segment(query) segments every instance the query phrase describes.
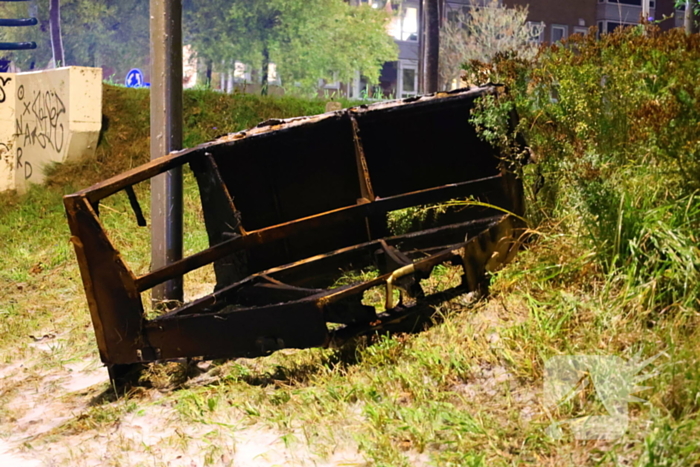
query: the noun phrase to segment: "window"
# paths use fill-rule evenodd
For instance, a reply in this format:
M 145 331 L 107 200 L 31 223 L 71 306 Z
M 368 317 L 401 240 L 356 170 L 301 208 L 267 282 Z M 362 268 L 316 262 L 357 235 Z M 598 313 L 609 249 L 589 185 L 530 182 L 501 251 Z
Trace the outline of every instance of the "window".
M 611 33 L 620 27 L 630 26 L 634 26 L 636 24 L 634 23 L 617 22 L 611 21 L 602 21 L 598 23 L 599 33 Z
M 554 43 L 558 42 L 564 39 L 568 36 L 568 26 L 562 25 L 552 25 L 551 36 L 551 42 Z
M 234 70 L 233 77 L 235 82 L 251 82 L 251 67 L 241 62 L 236 61 L 234 65 Z
M 277 72 L 276 64 L 274 63 L 269 63 L 268 66 L 268 83 L 271 84 L 276 85 L 280 85 L 281 83 L 280 78 Z
M 617 3 L 625 5 L 638 6 L 642 7 L 642 4 L 643 0 L 599 0 L 599 3 Z M 651 8 L 655 8 L 655 0 L 649 0 L 649 7 Z
M 418 65 L 417 61 L 400 60 L 399 63 L 398 86 L 399 92 L 399 98 L 404 98 L 414 96 L 416 96 L 418 92 Z
M 588 32 L 588 28 L 584 27 L 574 27 L 573 33 L 576 34 L 587 35 Z
M 355 76 L 348 85 L 347 92 L 347 97 L 356 99 L 360 98 L 361 92 L 361 77 L 360 72 L 357 70 L 354 72 Z
M 327 89 L 340 89 L 340 83 L 337 78 L 337 73 L 333 73 L 333 79 L 329 81 L 324 80 L 320 80 L 319 85 L 320 86 Z
M 418 8 L 406 7 L 403 11 L 403 15 L 398 16 L 393 19 L 390 26 L 390 34 L 397 40 L 414 42 L 418 41 Z
M 544 41 L 544 34 L 545 24 L 542 22 L 538 22 L 528 21 L 527 26 L 530 31 L 530 42 L 541 43 Z

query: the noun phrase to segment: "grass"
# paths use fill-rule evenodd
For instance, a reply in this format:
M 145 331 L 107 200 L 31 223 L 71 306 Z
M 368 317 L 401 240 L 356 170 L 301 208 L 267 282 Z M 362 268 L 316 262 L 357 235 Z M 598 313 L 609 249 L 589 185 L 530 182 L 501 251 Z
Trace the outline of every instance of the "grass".
M 166 465 L 180 456 L 201 465 L 229 465 L 245 451 L 239 446 L 250 433 L 297 456 L 298 461 L 346 455 L 375 466 L 609 465 L 686 466 L 700 463 L 700 342 L 697 307 L 676 295 L 649 301 L 670 290 L 683 290 L 682 268 L 663 268 L 645 276 L 630 270 L 644 265 L 624 260 L 607 267 L 580 228 L 581 218 L 561 205 L 561 215 L 542 214 L 543 222 L 532 233 L 534 239 L 513 263 L 492 277 L 490 295 L 477 301 L 461 296 L 437 308 L 434 324 L 418 333 L 360 338 L 341 349 L 283 350 L 265 358 L 207 362 L 173 362 L 151 365 L 143 379 L 150 385 L 116 399 L 106 383 L 66 395 L 56 383 L 72 363 L 99 359 L 61 204 L 62 195 L 144 161 L 147 145 L 145 91 L 106 88 L 105 110 L 110 122 L 95 159 L 54 168 L 47 186 L 34 187 L 25 195 L 3 194 L 0 198 L 0 337 L 0 362 L 26 366 L 0 378 L 0 435 L 11 436 L 28 410 L 16 406 L 17 397 L 34 394 L 75 408 L 68 420 L 25 442 L 24 454 L 35 456 L 47 452 L 58 465 L 88 465 L 90 459 L 105 459 L 105 465 Z M 647 370 L 658 373 L 637 396 L 649 402 L 630 402 L 630 425 L 624 436 L 615 440 L 576 440 L 566 429 L 562 440 L 554 440 L 544 431 L 554 421 L 602 411 L 600 403 L 583 397 L 546 412 L 542 397 L 546 361 L 556 355 L 592 355 L 647 358 L 664 352 Z M 222 133 L 273 116 L 312 112 L 316 103 L 278 101 L 197 91 L 187 96 L 190 144 Z M 102 208 L 103 221 L 129 263 L 137 272 L 148 268 L 148 234 L 137 228 L 127 200 L 120 195 L 110 198 Z M 192 176 L 186 173 L 186 247 L 191 253 L 207 245 Z M 642 238 L 674 238 L 683 226 L 683 210 L 650 214 Z M 423 285 L 436 291 L 451 287 L 459 280 L 459 271 L 444 265 Z M 186 283 L 191 293 L 214 282 L 211 269 L 192 275 Z M 366 303 L 382 306 L 384 298 L 379 292 L 365 296 Z M 136 190 L 148 217 L 148 187 Z M 682 241 L 674 251 L 685 251 L 692 247 Z M 50 333 L 57 336 L 38 343 L 34 340 Z M 698 204 L 688 197 L 682 205 L 694 207 Z M 377 271 L 363 271 L 362 277 L 372 277 Z M 654 252 L 644 243 L 645 255 Z

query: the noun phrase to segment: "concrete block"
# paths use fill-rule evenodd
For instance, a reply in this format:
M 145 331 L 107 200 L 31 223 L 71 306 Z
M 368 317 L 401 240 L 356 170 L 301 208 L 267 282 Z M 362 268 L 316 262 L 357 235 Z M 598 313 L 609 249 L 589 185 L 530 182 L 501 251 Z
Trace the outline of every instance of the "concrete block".
M 0 73 L 0 191 L 5 191 L 15 188 L 15 140 L 14 136 L 15 114 L 14 100 L 16 84 L 16 75 L 9 73 Z
M 6 144 L 13 160 L 14 175 L 4 165 L 0 172 L 0 180 L 11 180 L 14 176 L 14 183 L 0 184 L 0 189 L 15 189 L 21 192 L 27 189 L 29 183 L 41 183 L 44 179 L 44 170 L 48 164 L 74 160 L 94 154 L 101 126 L 102 72 L 99 68 L 76 67 L 66 67 L 56 69 L 12 75 L 9 82 L 14 86 L 11 95 L 6 92 L 6 100 L 0 109 L 0 120 L 13 123 L 1 125 L 12 129 L 11 144 Z M 0 141 L 6 137 L 0 130 Z

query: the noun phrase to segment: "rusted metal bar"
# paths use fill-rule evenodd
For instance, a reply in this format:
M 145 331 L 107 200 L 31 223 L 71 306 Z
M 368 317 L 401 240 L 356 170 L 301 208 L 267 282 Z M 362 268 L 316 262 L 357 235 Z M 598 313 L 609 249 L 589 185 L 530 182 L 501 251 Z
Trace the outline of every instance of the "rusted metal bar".
M 137 221 L 137 225 L 143 227 L 147 226 L 147 222 L 144 216 L 137 197 L 135 192 L 132 186 L 125 187 L 125 190 L 127 195 L 131 206 L 134 213 Z M 95 213 L 99 215 L 98 211 Z
M 401 209 L 420 204 L 425 204 L 478 194 L 489 189 L 500 176 L 466 182 L 378 200 L 372 203 L 351 206 L 308 218 L 301 219 L 272 227 L 256 230 L 239 237 L 227 240 L 215 246 L 147 274 L 139 277 L 136 282 L 139 291 L 145 291 L 170 278 L 190 272 L 212 262 L 217 258 L 247 248 L 307 232 L 312 229 L 320 229 L 344 219 L 356 219 Z
M 103 361 L 126 362 L 136 361 L 136 355 L 141 337 L 142 320 L 139 312 L 142 308 L 139 294 L 135 286 L 135 278 L 123 261 L 120 254 L 113 246 L 105 234 L 89 201 L 82 195 L 69 195 L 64 200 L 69 218 L 73 220 L 70 224 L 72 242 L 76 252 L 101 357 Z M 136 313 L 119 313 L 121 309 L 137 310 Z
M 136 184 L 152 178 L 157 175 L 191 162 L 202 157 L 202 153 L 211 152 L 214 148 L 227 150 L 235 148 L 237 144 L 252 138 L 264 137 L 276 132 L 288 132 L 305 125 L 312 125 L 325 120 L 341 120 L 342 116 L 335 113 L 309 117 L 298 117 L 285 120 L 274 120 L 274 124 L 264 123 L 255 128 L 225 136 L 211 142 L 200 145 L 194 148 L 173 152 L 87 188 L 76 192 L 76 194 L 85 194 L 91 202 L 101 200 L 122 190 L 127 186 Z M 392 115 L 406 108 L 420 112 L 438 102 L 441 104 L 459 106 L 459 102 L 465 100 L 473 101 L 487 93 L 492 94 L 500 92 L 498 87 L 487 87 L 467 90 L 461 90 L 446 92 L 441 92 L 431 95 L 401 101 L 381 102 L 365 108 L 353 108 L 345 110 L 349 114 L 357 117 L 380 111 Z M 465 106 L 467 110 L 467 116 L 470 106 Z
M 359 126 L 354 115 L 350 114 L 349 116 L 352 124 L 353 139 L 356 155 L 358 174 L 360 181 L 360 189 L 363 199 L 370 202 L 376 198 L 372 186 L 363 147 L 361 140 Z
M 144 330 L 144 336 L 151 346 L 152 354 L 159 355 L 158 359 L 167 359 L 186 357 L 199 357 L 212 358 L 241 356 L 250 357 L 265 355 L 282 348 L 303 348 L 325 346 L 329 341 L 329 335 L 322 312 L 314 305 L 313 300 L 309 300 L 258 307 L 245 310 L 214 314 L 180 316 L 176 319 L 165 319 L 147 323 Z
M 96 202 L 106 198 L 128 187 L 150 179 L 155 176 L 164 172 L 183 165 L 200 156 L 199 152 L 192 150 L 187 150 L 170 154 L 149 162 L 139 167 L 135 168 L 85 189 L 74 193 L 77 195 L 83 195 L 91 202 Z

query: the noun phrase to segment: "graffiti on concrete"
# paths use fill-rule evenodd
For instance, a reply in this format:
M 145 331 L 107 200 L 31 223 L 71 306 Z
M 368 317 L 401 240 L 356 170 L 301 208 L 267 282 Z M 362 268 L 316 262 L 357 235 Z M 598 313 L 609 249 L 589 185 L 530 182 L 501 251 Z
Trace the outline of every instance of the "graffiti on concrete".
M 46 91 L 37 90 L 33 92 L 33 96 L 25 96 L 25 86 L 19 85 L 17 93 L 17 97 L 19 104 L 17 110 L 16 129 L 17 137 L 21 140 L 24 147 L 37 145 L 44 149 L 49 148 L 59 153 L 63 150 L 66 128 L 64 124 L 67 120 L 66 106 L 61 98 L 54 90 Z
M 10 82 L 12 79 L 12 77 L 8 77 L 6 78 L 0 77 L 0 103 L 4 103 L 6 99 L 6 93 L 4 88 L 6 84 Z
M 12 153 L 10 148 L 7 144 L 3 143 L 0 142 L 0 161 L 4 162 L 6 166 L 9 166 L 9 168 L 12 168 L 13 162 L 12 157 Z
M 18 147 L 17 150 L 17 170 L 24 169 L 24 179 L 28 179 L 32 176 L 33 172 L 33 168 L 29 161 L 22 161 L 23 153 L 22 148 Z

